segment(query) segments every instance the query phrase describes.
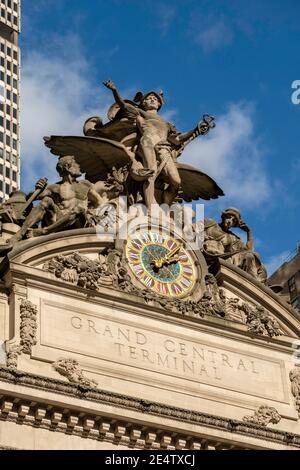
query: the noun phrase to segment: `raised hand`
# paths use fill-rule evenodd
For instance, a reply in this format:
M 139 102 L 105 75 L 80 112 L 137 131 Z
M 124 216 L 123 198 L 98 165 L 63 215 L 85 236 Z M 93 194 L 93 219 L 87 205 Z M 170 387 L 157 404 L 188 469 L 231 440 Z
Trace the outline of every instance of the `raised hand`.
M 239 225 L 239 228 L 247 233 L 251 232 L 250 231 L 250 228 L 249 227 L 245 222 L 241 221 Z
M 35 186 L 35 189 L 38 190 L 44 190 L 46 188 L 48 181 L 48 179 L 46 178 L 40 178 L 37 182 Z
M 104 86 L 113 91 L 116 90 L 116 87 L 112 80 L 108 80 L 103 82 Z

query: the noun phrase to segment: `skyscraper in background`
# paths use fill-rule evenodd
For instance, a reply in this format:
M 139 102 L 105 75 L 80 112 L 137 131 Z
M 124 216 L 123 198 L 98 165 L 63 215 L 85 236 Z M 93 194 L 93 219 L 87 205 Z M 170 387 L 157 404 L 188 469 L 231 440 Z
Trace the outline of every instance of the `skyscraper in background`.
M 0 0 L 0 5 L 1 9 L 0 14 L 0 199 L 7 199 L 11 191 L 15 190 L 19 187 L 20 177 L 20 169 L 19 108 L 20 99 L 19 94 L 20 64 L 20 49 L 18 44 L 20 29 L 20 6 L 21 0 Z

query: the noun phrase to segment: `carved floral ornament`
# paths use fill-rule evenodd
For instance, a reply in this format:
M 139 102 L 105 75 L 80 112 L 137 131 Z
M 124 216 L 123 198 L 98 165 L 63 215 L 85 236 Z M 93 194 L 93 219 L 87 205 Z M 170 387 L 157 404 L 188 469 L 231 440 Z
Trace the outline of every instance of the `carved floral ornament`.
M 32 348 L 37 342 L 36 336 L 37 330 L 37 307 L 31 302 L 27 300 L 21 299 L 20 308 L 20 344 L 12 346 L 7 355 L 7 366 L 13 368 L 17 368 L 18 356 L 23 353 L 24 354 L 30 355 Z
M 295 398 L 296 404 L 296 409 L 298 410 L 299 416 L 300 418 L 300 367 L 298 366 L 293 369 L 290 373 L 291 389 L 292 393 Z
M 122 253 L 115 249 L 106 249 L 99 254 L 98 260 L 92 260 L 76 252 L 70 255 L 58 255 L 44 264 L 43 269 L 51 273 L 57 278 L 82 288 L 97 291 L 102 287 L 113 287 L 118 290 L 135 295 L 150 305 L 157 305 L 167 311 L 187 316 L 202 318 L 206 315 L 210 315 L 246 324 L 250 333 L 274 337 L 282 334 L 279 324 L 262 306 L 244 302 L 237 298 L 227 298 L 224 292 L 218 285 L 214 276 L 210 274 L 205 276 L 206 289 L 202 298 L 198 302 L 190 300 L 174 298 L 167 298 L 148 289 L 136 287 L 132 282 Z
M 254 415 L 250 416 L 246 416 L 243 418 L 243 422 L 250 423 L 261 426 L 266 426 L 269 424 L 277 424 L 280 422 L 281 418 L 280 414 L 277 411 L 274 407 L 270 407 L 265 405 L 261 405 L 259 409 L 254 412 Z

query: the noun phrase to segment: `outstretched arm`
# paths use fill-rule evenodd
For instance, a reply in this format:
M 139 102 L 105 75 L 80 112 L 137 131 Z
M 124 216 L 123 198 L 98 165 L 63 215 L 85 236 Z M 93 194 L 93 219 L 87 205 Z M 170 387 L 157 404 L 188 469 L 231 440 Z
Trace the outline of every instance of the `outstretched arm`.
M 116 102 L 121 108 L 125 108 L 126 105 L 124 100 L 123 99 L 120 95 L 115 85 L 111 80 L 108 80 L 102 83 L 106 86 L 106 87 L 112 91 L 114 97 Z
M 178 145 L 186 145 L 196 138 L 201 135 L 206 135 L 209 131 L 211 129 L 215 127 L 214 117 L 211 116 L 207 114 L 205 114 L 202 119 L 202 120 L 198 122 L 197 126 L 193 129 L 192 130 L 185 133 L 180 133 L 175 136 L 174 136 L 172 140 Z

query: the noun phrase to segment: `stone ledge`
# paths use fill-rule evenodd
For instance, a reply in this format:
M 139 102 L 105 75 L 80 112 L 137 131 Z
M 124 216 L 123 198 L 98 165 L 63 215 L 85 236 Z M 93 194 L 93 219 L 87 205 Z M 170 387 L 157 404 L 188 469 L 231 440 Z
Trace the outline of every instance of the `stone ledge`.
M 133 411 L 184 422 L 193 425 L 203 425 L 209 428 L 232 433 L 232 435 L 242 435 L 264 440 L 293 448 L 300 448 L 300 435 L 289 433 L 235 420 L 165 405 L 159 403 L 103 391 L 93 388 L 77 385 L 54 379 L 38 376 L 0 366 L 0 381 L 32 388 L 95 402 L 100 402 L 120 409 L 125 408 Z M 3 397 L 1 408 L 1 420 L 7 420 L 34 426 L 38 425 L 53 431 L 70 432 L 87 437 L 93 437 L 97 439 L 102 435 L 99 427 L 95 427 L 95 423 L 102 422 L 102 416 L 82 416 L 82 412 L 75 410 L 59 410 L 57 406 L 43 403 L 37 403 L 33 406 L 29 403 L 17 403 L 16 397 Z M 124 423 L 119 426 L 125 429 L 123 442 L 130 446 L 131 441 L 126 433 L 128 429 L 135 430 L 134 435 L 138 435 L 141 430 L 133 423 Z M 114 442 L 116 438 L 115 434 L 111 435 L 111 422 L 105 418 L 108 423 L 106 427 L 108 433 L 105 439 Z M 185 436 L 185 440 L 189 442 L 188 449 L 194 449 L 190 445 L 195 436 Z M 84 419 L 91 422 L 87 426 L 91 428 L 87 434 L 84 424 Z M 170 442 L 168 449 L 180 448 Z M 163 430 L 156 430 L 155 435 L 162 435 Z M 138 448 L 146 448 L 145 443 L 139 443 Z M 219 447 L 222 445 L 226 447 L 227 443 L 218 443 Z M 163 446 L 154 448 L 167 448 Z

